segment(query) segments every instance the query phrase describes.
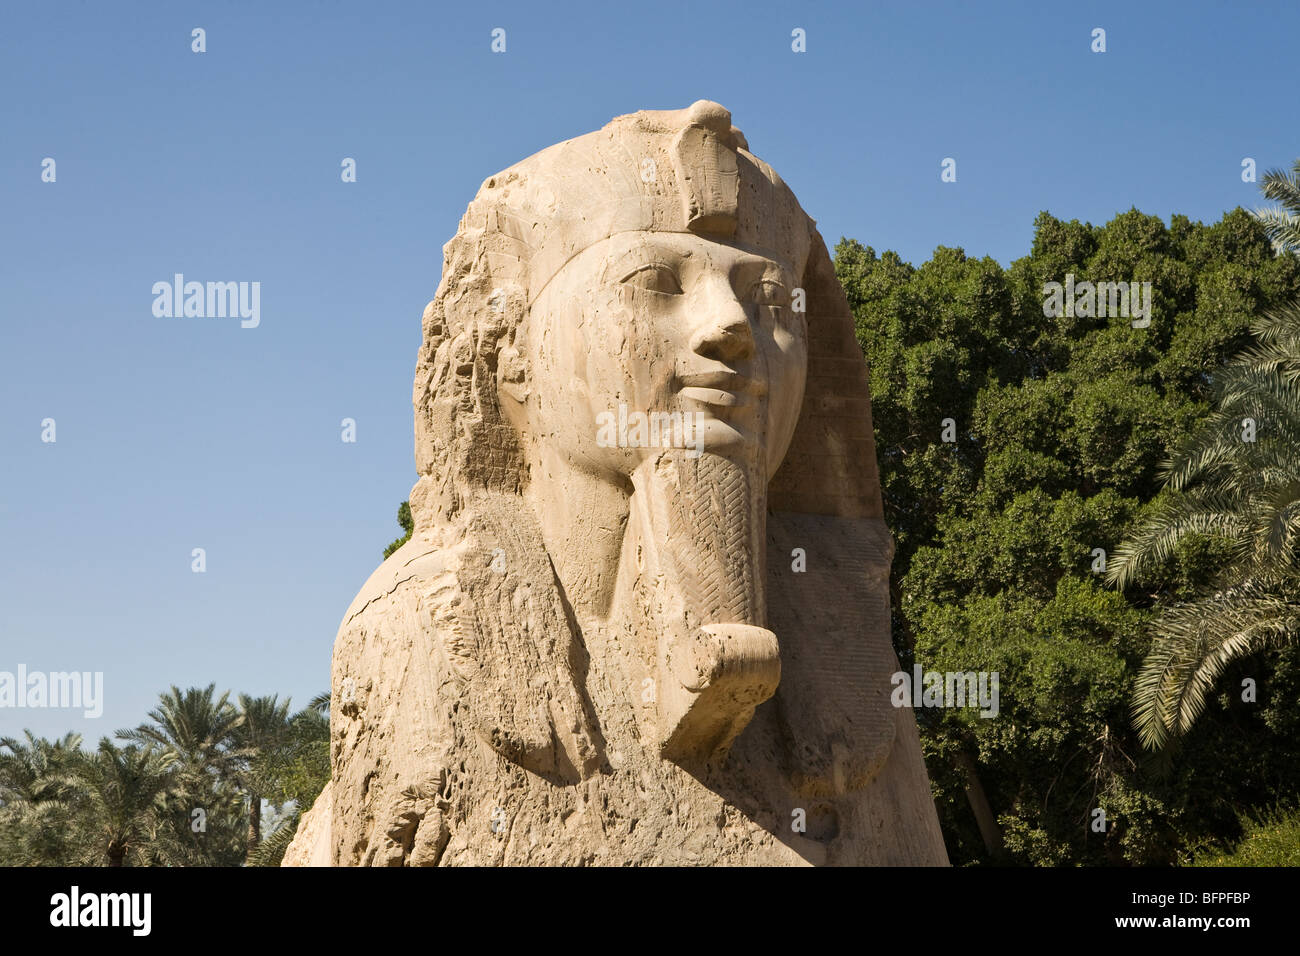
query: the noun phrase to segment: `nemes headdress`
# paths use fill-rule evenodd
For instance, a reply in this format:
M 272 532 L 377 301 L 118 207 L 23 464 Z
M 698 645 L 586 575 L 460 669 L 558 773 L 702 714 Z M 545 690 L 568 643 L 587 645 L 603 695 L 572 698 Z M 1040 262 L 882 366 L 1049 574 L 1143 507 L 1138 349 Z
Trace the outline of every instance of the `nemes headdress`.
M 493 253 L 494 267 L 509 269 L 516 259 L 524 265 L 530 301 L 567 260 L 604 238 L 626 231 L 688 232 L 772 250 L 800 271 L 809 247 L 807 219 L 787 187 L 768 166 L 744 151 L 745 139 L 731 124 L 730 113 L 717 104 L 702 100 L 684 111 L 644 111 L 617 118 L 601 130 L 556 145 L 487 180 L 461 226 L 506 238 Z

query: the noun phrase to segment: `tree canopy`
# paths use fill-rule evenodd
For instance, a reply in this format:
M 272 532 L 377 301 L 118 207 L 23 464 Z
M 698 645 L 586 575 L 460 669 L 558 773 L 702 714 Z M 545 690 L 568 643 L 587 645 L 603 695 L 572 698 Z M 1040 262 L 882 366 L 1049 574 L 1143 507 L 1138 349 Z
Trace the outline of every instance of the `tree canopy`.
M 1262 689 L 1257 702 L 1244 702 L 1228 680 L 1176 757 L 1146 753 L 1131 722 L 1131 692 L 1151 642 L 1150 624 L 1160 602 L 1191 598 L 1211 584 L 1227 555 L 1223 541 L 1190 535 L 1153 570 L 1142 591 L 1118 592 L 1105 586 L 1106 560 L 1152 511 L 1163 489 L 1161 466 L 1187 434 L 1210 416 L 1216 378 L 1249 341 L 1252 320 L 1300 295 L 1300 262 L 1275 253 L 1264 225 L 1240 208 L 1210 226 L 1175 215 L 1168 225 L 1133 208 L 1100 227 L 1039 214 L 1030 253 L 1007 267 L 942 246 L 920 267 L 845 238 L 836 247 L 835 262 L 871 372 L 873 413 L 887 522 L 898 543 L 891 581 L 896 643 L 904 668 L 1000 673 L 1000 715 L 986 720 L 974 710 L 921 709 L 916 712 L 951 857 L 957 863 L 1002 860 L 1036 864 L 1171 863 L 1183 847 L 1238 827 L 1235 811 L 1300 792 L 1296 739 L 1300 653 L 1241 663 Z M 1150 283 L 1153 308 L 1149 327 L 1135 327 L 1130 317 L 1045 309 L 1046 283 L 1066 283 Z

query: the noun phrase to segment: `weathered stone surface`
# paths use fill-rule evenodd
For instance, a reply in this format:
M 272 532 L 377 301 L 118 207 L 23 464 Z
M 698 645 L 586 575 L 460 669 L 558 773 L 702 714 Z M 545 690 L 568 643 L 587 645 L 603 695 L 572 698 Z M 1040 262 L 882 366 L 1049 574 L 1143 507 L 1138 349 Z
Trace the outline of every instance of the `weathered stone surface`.
M 286 864 L 326 854 L 334 865 L 592 864 L 947 864 L 912 712 L 891 707 L 888 571 L 894 545 L 882 519 L 865 364 L 823 240 L 780 177 L 753 154 L 723 107 L 703 100 L 682 111 L 640 111 L 544 151 L 485 181 L 446 249 L 442 280 L 425 314 L 414 391 L 418 480 L 410 497 L 414 536 L 376 571 L 346 613 L 335 644 L 332 679 L 332 784 L 302 828 Z
M 332 865 L 331 849 L 329 837 L 332 811 L 332 787 L 328 782 L 315 802 L 302 816 L 293 841 L 285 853 L 281 865 L 293 867 L 327 867 Z

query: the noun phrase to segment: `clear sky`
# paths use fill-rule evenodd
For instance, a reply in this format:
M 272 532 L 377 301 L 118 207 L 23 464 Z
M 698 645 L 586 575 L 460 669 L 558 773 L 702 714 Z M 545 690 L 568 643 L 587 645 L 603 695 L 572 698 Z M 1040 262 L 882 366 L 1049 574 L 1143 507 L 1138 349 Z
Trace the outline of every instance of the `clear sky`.
M 94 2 L 0 5 L 0 671 L 103 671 L 104 713 L 0 709 L 0 734 L 80 732 L 90 739 L 138 723 L 170 683 L 292 696 L 298 706 L 328 686 L 331 645 L 342 614 L 399 530 L 394 513 L 414 482 L 411 388 L 422 311 L 438 283 L 442 248 L 483 179 L 549 144 L 596 129 L 617 114 L 713 99 L 727 106 L 753 149 L 786 178 L 831 245 L 843 234 L 919 264 L 940 244 L 1007 262 L 1027 253 L 1037 212 L 1101 223 L 1129 208 L 1214 222 L 1228 208 L 1259 205 L 1257 186 L 1241 182 L 1241 159 L 1254 157 L 1261 173 L 1300 157 L 1295 72 L 1300 6 L 1294 2 L 1030 3 L 650 3 Z M 156 318 L 152 285 L 179 272 L 189 280 L 260 282 L 260 325 L 244 329 L 237 318 Z M 957 160 L 957 182 L 939 181 L 943 158 Z M 341 182 L 343 158 L 356 159 L 357 182 Z M 341 441 L 341 419 L 356 420 L 356 442 Z M 1106 53 L 1090 51 L 1095 27 L 1106 29 Z M 192 549 L 206 549 L 206 572 L 192 573 Z M 206 30 L 206 53 L 191 51 L 193 28 Z M 793 29 L 806 30 L 806 53 L 791 51 Z M 495 27 L 506 30 L 505 53 L 490 50 Z M 41 441 L 43 420 L 54 419 L 56 442 Z M 55 182 L 42 182 L 44 159 L 55 159 Z

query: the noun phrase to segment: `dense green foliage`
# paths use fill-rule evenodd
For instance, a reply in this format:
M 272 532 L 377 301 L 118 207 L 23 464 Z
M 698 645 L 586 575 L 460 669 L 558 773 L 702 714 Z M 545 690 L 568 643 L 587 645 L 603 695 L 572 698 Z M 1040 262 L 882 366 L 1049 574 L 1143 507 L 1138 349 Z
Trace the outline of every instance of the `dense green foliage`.
M 1210 412 L 1216 375 L 1248 341 L 1251 321 L 1300 294 L 1300 264 L 1290 255 L 1276 256 L 1261 223 L 1239 209 L 1209 227 L 1176 215 L 1169 225 L 1131 209 L 1102 227 L 1038 216 L 1031 253 L 1008 267 L 941 246 L 920 268 L 845 239 L 836 248 L 836 269 L 848 295 L 872 376 L 872 403 L 887 520 L 899 544 L 891 579 L 897 647 L 902 663 L 940 671 L 998 671 L 1001 713 L 986 720 L 973 709 L 920 709 L 917 714 L 951 858 L 957 863 L 999 860 L 1036 864 L 1173 863 L 1180 848 L 1212 835 L 1236 835 L 1238 807 L 1257 807 L 1300 789 L 1296 741 L 1300 653 L 1232 665 L 1178 754 L 1146 755 L 1130 720 L 1130 696 L 1151 642 L 1149 626 L 1158 602 L 1194 598 L 1214 582 L 1227 556 L 1225 543 L 1191 535 L 1153 569 L 1145 591 L 1120 593 L 1105 586 L 1102 561 L 1145 519 L 1161 491 L 1160 463 Z M 1150 327 L 1134 329 L 1128 317 L 1045 316 L 1045 282 L 1063 282 L 1151 282 L 1154 307 Z M 1259 703 L 1247 703 L 1231 690 L 1246 675 L 1259 681 Z M 977 806 L 996 824 L 980 832 Z
M 383 556 L 385 560 L 389 557 L 407 542 L 413 533 L 414 525 L 408 502 L 404 501 L 399 506 L 397 519 L 405 534 L 391 543 L 384 549 Z
M 0 865 L 205 866 L 276 865 L 297 825 L 299 807 L 309 806 L 328 779 L 328 721 L 320 697 L 306 710 L 290 717 L 288 701 L 240 695 L 238 708 L 208 688 L 169 689 L 144 725 L 116 734 L 129 743 L 123 747 L 104 737 L 93 751 L 84 750 L 77 734 L 52 742 L 33 737 L 0 739 Z M 276 815 L 276 827 L 262 843 L 261 811 L 264 798 Z
M 1242 839 L 1230 849 L 1207 847 L 1196 854 L 1191 865 L 1207 867 L 1230 866 L 1251 867 L 1260 866 L 1281 867 L 1300 867 L 1300 810 L 1282 811 L 1270 808 L 1244 821 L 1242 828 Z

